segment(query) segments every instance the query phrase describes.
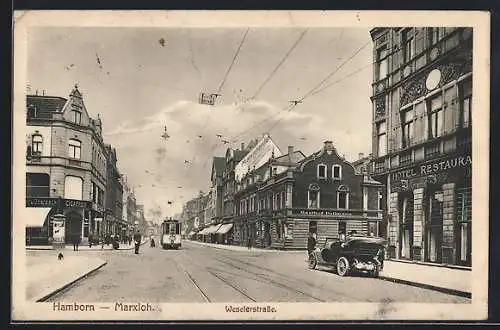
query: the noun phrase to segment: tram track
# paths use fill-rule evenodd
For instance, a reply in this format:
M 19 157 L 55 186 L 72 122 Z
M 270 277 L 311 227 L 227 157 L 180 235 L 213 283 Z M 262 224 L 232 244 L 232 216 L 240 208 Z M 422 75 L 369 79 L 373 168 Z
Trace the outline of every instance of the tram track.
M 255 268 L 260 269 L 283 278 L 290 281 L 290 278 L 283 274 L 277 272 L 271 269 L 240 260 L 225 256 L 218 256 L 227 260 L 216 258 L 215 259 L 222 263 L 245 272 L 250 273 L 259 278 L 263 279 L 283 288 L 295 291 L 318 301 L 322 302 L 326 302 L 325 300 L 321 299 L 310 294 L 294 288 L 285 284 L 278 282 L 267 277 L 259 273 L 252 271 L 248 268 L 243 268 L 233 263 L 235 262 Z M 355 296 L 351 295 L 346 295 L 345 292 L 340 292 L 333 290 L 332 291 L 329 287 L 328 291 L 338 295 L 351 298 L 355 300 L 359 300 L 359 298 Z M 306 281 L 302 281 L 299 283 L 306 285 L 311 288 L 316 289 L 318 288 L 316 286 Z M 368 299 L 363 301 L 372 302 L 376 302 Z M 228 259 L 234 262 L 229 262 L 228 263 L 227 259 Z

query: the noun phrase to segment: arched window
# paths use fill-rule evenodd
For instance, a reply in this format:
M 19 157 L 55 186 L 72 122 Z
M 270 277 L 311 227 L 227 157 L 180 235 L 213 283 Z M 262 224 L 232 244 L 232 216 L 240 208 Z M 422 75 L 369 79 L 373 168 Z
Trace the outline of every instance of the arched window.
M 69 147 L 68 151 L 69 153 L 69 157 L 75 159 L 80 159 L 81 157 L 81 143 L 79 140 L 73 139 L 69 139 L 69 143 L 68 147 Z
M 317 164 L 317 178 L 320 179 L 326 179 L 327 177 L 327 166 L 323 164 L 319 164 L 318 166 Z
M 339 165 L 333 165 L 332 168 L 332 178 L 334 179 L 341 180 L 342 176 L 342 167 Z
M 309 185 L 308 194 L 308 208 L 319 208 L 320 206 L 320 189 L 318 185 L 316 184 L 311 184 Z
M 342 185 L 338 188 L 337 193 L 337 208 L 340 209 L 348 209 L 349 207 L 349 188 L 344 185 Z
M 37 133 L 36 133 L 32 135 L 32 139 L 31 143 L 32 147 L 31 150 L 32 154 L 36 154 L 41 155 L 43 148 L 43 139 L 41 135 Z
M 66 176 L 65 179 L 64 198 L 68 199 L 83 200 L 83 179 L 79 177 L 73 176 Z

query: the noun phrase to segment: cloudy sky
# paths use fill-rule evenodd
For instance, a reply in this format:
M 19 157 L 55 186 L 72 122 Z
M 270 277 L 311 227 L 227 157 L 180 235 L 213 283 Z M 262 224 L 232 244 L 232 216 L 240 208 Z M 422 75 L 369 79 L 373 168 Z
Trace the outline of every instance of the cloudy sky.
M 360 152 L 367 154 L 371 151 L 371 108 L 370 97 L 372 45 L 368 29 L 314 28 L 250 28 L 228 75 L 224 79 L 247 28 L 210 29 L 196 28 L 43 28 L 31 29 L 28 35 L 28 79 L 33 92 L 44 90 L 46 95 L 68 97 L 73 85 L 78 84 L 90 116 L 103 119 L 104 140 L 117 149 L 119 169 L 135 187 L 137 198 L 148 210 L 160 208 L 165 216 L 180 212 L 183 203 L 201 190 L 207 191 L 210 183 L 211 159 L 214 155 L 223 156 L 228 146 L 237 147 L 267 132 L 285 153 L 289 144 L 307 155 L 320 149 L 324 140 L 333 140 L 340 154 L 354 161 Z M 213 107 L 197 104 L 200 92 L 216 93 L 222 83 L 221 95 Z M 288 112 L 289 101 L 302 99 L 301 103 Z M 170 136 L 167 141 L 161 138 L 165 125 Z M 296 43 L 289 56 L 283 59 Z M 329 77 L 319 88 L 313 89 Z

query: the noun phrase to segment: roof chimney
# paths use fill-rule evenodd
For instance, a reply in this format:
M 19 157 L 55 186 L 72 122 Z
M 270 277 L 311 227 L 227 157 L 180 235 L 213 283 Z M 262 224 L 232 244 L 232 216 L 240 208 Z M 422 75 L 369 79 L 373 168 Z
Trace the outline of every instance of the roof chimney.
M 324 142 L 324 148 L 327 149 L 331 149 L 335 148 L 333 146 L 333 142 L 329 140 L 328 140 Z
M 241 147 L 242 152 L 245 148 L 244 149 L 245 145 L 242 141 L 241 146 Z
M 364 153 L 358 153 L 359 160 L 360 158 L 361 160 L 364 156 Z
M 292 146 L 288 146 L 288 157 L 290 164 L 292 161 L 292 156 L 294 152 L 294 147 Z

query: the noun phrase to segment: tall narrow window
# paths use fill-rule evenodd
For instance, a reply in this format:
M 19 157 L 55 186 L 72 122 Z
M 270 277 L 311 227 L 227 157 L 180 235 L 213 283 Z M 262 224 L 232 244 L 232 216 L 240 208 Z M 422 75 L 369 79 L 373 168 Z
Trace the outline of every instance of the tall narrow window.
M 71 139 L 69 141 L 69 157 L 75 159 L 80 159 L 81 157 L 81 143 L 79 140 Z
M 386 47 L 384 45 L 384 47 L 377 50 L 377 80 L 381 80 L 385 78 L 387 76 L 388 72 L 388 52 Z
M 383 197 L 382 192 L 378 191 L 377 193 L 378 197 L 377 209 L 380 210 L 382 210 Z
M 472 79 L 468 79 L 462 84 L 461 89 L 462 98 L 461 105 L 461 118 L 460 122 L 462 127 L 469 127 L 471 124 L 472 97 Z
M 320 179 L 325 179 L 327 176 L 327 169 L 326 165 L 321 164 L 317 166 L 317 177 Z
M 429 28 L 429 40 L 431 45 L 433 45 L 443 38 L 444 34 L 444 28 L 432 27 L 434 28 Z
M 414 121 L 415 117 L 413 108 L 412 110 L 405 111 L 402 116 L 403 122 L 403 147 L 407 147 L 411 145 L 413 141 L 414 135 Z
M 337 208 L 340 209 L 348 209 L 349 207 L 349 191 L 347 187 L 343 185 L 342 185 L 338 188 L 337 195 Z
M 383 121 L 377 124 L 377 138 L 378 156 L 381 157 L 386 155 L 387 151 L 387 128 L 386 123 L 387 122 Z
M 404 52 L 404 55 L 405 63 L 410 61 L 414 57 L 415 53 L 414 38 L 414 32 L 412 28 L 403 31 Z
M 333 165 L 332 168 L 332 178 L 340 180 L 342 175 L 342 167 L 339 165 Z
M 442 99 L 440 94 L 430 100 L 430 112 L 429 116 L 430 128 L 430 134 L 431 138 L 435 138 L 441 136 L 443 129 L 443 118 Z
M 312 184 L 309 186 L 308 195 L 308 208 L 319 208 L 320 206 L 320 190 L 318 185 L 316 184 Z
M 39 156 L 42 152 L 43 146 L 43 139 L 41 135 L 39 134 L 33 134 L 32 137 L 32 154 L 39 154 Z

